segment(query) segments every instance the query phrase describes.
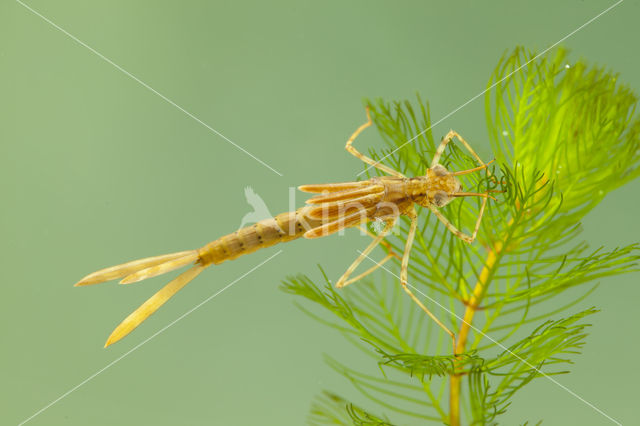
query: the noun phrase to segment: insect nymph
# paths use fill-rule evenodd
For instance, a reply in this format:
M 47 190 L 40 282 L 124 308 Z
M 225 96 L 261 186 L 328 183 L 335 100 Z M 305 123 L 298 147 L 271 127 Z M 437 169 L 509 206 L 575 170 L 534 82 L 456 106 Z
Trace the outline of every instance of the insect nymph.
M 303 237 L 311 239 L 326 236 L 345 228 L 360 226 L 369 221 L 381 220 L 386 225 L 378 235 L 372 235 L 373 240 L 340 278 L 335 286 L 343 287 L 367 275 L 392 257 L 400 257 L 391 251 L 382 261 L 362 274 L 350 279 L 352 273 L 377 245 L 384 244 L 384 240 L 400 216 L 408 216 L 411 222 L 402 257 L 400 280 L 403 288 L 415 302 L 441 327 L 453 338 L 453 333 L 433 315 L 413 293 L 407 284 L 409 256 L 417 228 L 416 204 L 426 207 L 455 235 L 468 243 L 475 240 L 490 191 L 482 193 L 463 192 L 458 176 L 485 169 L 489 165 L 484 163 L 463 138 L 454 131 L 450 131 L 441 142 L 425 175 L 410 178 L 360 153 L 351 144 L 361 132 L 373 123 L 367 108 L 367 122 L 359 127 L 346 142 L 346 150 L 361 160 L 389 175 L 353 182 L 304 185 L 298 188 L 303 191 L 318 194 L 307 201 L 307 206 L 259 222 L 217 239 L 199 249 L 141 259 L 100 270 L 88 275 L 78 282 L 76 287 L 117 279 L 124 284 L 141 281 L 193 263 L 191 268 L 181 274 L 156 293 L 131 314 L 112 332 L 105 346 L 112 344 L 127 335 L 205 268 L 273 245 Z M 458 197 L 477 196 L 483 199 L 473 232 L 469 235 L 459 230 L 438 210 Z M 446 146 L 455 136 L 478 162 L 479 167 L 451 173 L 439 162 Z

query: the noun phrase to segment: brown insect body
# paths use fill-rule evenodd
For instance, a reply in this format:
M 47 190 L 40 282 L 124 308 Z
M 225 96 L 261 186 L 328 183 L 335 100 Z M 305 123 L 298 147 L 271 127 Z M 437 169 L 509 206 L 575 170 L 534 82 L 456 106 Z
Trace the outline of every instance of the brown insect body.
M 301 208 L 296 211 L 279 214 L 273 218 L 266 219 L 215 240 L 198 250 L 199 257 L 198 262 L 205 267 L 214 264 L 219 264 L 227 260 L 231 260 L 243 255 L 251 253 L 263 248 L 272 246 L 279 243 L 293 240 L 299 238 L 311 227 L 316 227 L 322 224 L 321 220 L 310 218 L 304 214 L 306 208 Z
M 275 244 L 286 242 L 305 236 L 312 238 L 326 236 L 342 228 L 355 226 L 370 220 L 389 219 L 409 212 L 414 203 L 422 205 L 430 204 L 441 206 L 442 194 L 449 194 L 460 187 L 458 180 L 440 166 L 436 171 L 429 169 L 426 176 L 411 178 L 402 178 L 386 176 L 376 177 L 364 182 L 350 182 L 322 185 L 314 185 L 312 192 L 322 191 L 328 193 L 310 199 L 309 203 L 317 207 L 304 207 L 293 212 L 283 213 L 219 238 L 198 250 L 198 263 L 204 266 L 221 263 Z M 362 214 L 358 221 L 339 221 L 340 216 L 347 217 L 359 208 Z M 308 232 L 325 225 L 336 225 L 324 228 L 324 232 Z M 351 187 L 346 190 L 330 192 L 334 188 Z M 310 185 L 299 187 L 303 190 L 307 189 Z
M 462 187 L 457 178 L 442 166 L 438 165 L 427 170 L 426 176 L 409 178 L 387 177 L 379 177 L 371 179 L 372 182 L 379 182 L 385 186 L 385 193 L 382 202 L 390 203 L 405 207 L 401 212 L 405 215 L 413 203 L 426 207 L 430 205 L 441 207 L 449 203 Z
M 419 306 L 436 322 L 453 337 L 452 333 L 435 317 L 409 289 L 406 282 L 407 278 L 408 255 L 416 232 L 417 216 L 414 204 L 426 207 L 452 232 L 460 238 L 469 243 L 475 238 L 489 193 L 464 193 L 456 176 L 488 167 L 458 134 L 452 131 L 447 135 L 436 152 L 431 166 L 422 177 L 408 177 L 359 153 L 351 144 L 360 132 L 372 123 L 369 116 L 369 121 L 358 129 L 347 142 L 346 149 L 361 160 L 391 175 L 375 177 L 365 181 L 306 185 L 298 187 L 301 191 L 319 194 L 307 200 L 307 205 L 295 211 L 280 214 L 219 238 L 198 249 L 140 259 L 100 270 L 88 275 L 78 282 L 76 286 L 89 285 L 120 278 L 122 284 L 133 283 L 171 271 L 189 264 L 194 265 L 170 282 L 150 298 L 118 325 L 108 339 L 105 347 L 127 335 L 202 271 L 206 267 L 239 257 L 276 244 L 300 238 L 316 238 L 326 236 L 346 228 L 358 226 L 372 220 L 383 220 L 386 224 L 384 230 L 377 235 L 372 235 L 373 240 L 336 283 L 336 287 L 343 287 L 363 277 L 393 257 L 399 257 L 388 248 L 388 255 L 375 266 L 354 278 L 348 279 L 356 268 L 379 243 L 385 245 L 384 239 L 400 215 L 406 215 L 412 220 L 401 265 L 401 283 L 404 289 Z M 464 234 L 453 226 L 437 209 L 461 196 L 482 196 L 484 200 L 472 235 Z M 481 166 L 474 169 L 452 173 L 438 163 L 446 145 L 455 135 L 474 156 Z

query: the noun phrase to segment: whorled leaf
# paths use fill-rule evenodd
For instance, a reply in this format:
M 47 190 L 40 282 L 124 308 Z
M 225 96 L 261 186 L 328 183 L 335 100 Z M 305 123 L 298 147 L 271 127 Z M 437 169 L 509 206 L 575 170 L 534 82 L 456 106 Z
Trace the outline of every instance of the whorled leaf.
M 620 84 L 618 75 L 603 68 L 589 66 L 582 62 L 570 62 L 567 49 L 559 48 L 555 55 L 547 54 L 518 70 L 536 54 L 518 48 L 500 60 L 489 84 L 497 83 L 496 87 L 487 93 L 485 100 L 487 125 L 496 157 L 499 162 L 514 168 L 522 166 L 528 174 L 542 172 L 546 181 L 553 181 L 557 192 L 548 208 L 553 210 L 562 203 L 553 227 L 560 227 L 577 222 L 610 192 L 640 175 L 640 117 L 636 113 L 638 98 L 627 86 Z

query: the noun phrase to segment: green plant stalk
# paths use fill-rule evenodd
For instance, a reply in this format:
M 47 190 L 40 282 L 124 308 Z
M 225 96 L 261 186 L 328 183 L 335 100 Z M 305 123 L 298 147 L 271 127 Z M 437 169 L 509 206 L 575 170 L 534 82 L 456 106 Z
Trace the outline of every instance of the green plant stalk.
M 481 302 L 486 290 L 490 277 L 503 249 L 502 243 L 497 243 L 495 247 L 489 251 L 485 263 L 466 308 L 460 328 L 457 334 L 455 350 L 456 354 L 464 353 L 470 329 L 477 309 Z M 450 388 L 449 403 L 450 409 L 449 422 L 450 426 L 460 426 L 460 402 L 461 380 L 464 374 L 460 372 L 450 375 Z
M 498 240 L 493 243 L 493 247 L 489 250 L 482 269 L 479 275 L 471 296 L 465 304 L 466 305 L 465 312 L 458 331 L 456 335 L 455 354 L 461 354 L 465 353 L 467 341 L 471 330 L 475 314 L 480 306 L 488 288 L 496 268 L 503 254 L 510 248 L 517 247 L 518 241 L 513 239 L 514 226 L 518 225 L 518 216 L 527 214 L 522 210 L 525 206 L 518 205 L 517 210 L 519 215 L 508 220 L 502 239 Z M 461 387 L 462 379 L 467 373 L 457 368 L 454 374 L 450 374 L 449 385 L 449 426 L 460 426 L 460 405 Z M 546 181 L 543 180 L 537 185 L 540 189 L 546 185 Z

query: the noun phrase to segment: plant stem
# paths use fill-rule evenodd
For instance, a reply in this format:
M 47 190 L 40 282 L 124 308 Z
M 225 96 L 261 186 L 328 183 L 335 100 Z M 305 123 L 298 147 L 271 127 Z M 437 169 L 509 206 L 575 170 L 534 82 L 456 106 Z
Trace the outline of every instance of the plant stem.
M 503 247 L 502 243 L 498 242 L 493 249 L 489 251 L 485 264 L 474 288 L 473 293 L 467 305 L 463 319 L 458 333 L 455 349 L 455 354 L 464 354 L 466 343 L 475 313 L 485 293 L 486 287 L 492 274 L 495 265 Z M 462 372 L 450 375 L 450 394 L 449 403 L 450 405 L 449 426 L 460 426 L 460 396 Z

